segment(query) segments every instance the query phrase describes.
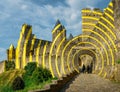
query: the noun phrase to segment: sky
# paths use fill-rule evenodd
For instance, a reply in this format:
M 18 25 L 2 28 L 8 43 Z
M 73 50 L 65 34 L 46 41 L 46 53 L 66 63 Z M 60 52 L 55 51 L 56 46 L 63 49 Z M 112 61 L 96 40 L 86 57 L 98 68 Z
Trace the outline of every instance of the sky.
M 67 31 L 67 38 L 71 32 L 73 35 L 74 36 L 81 34 L 81 11 L 82 8 L 98 8 L 102 9 L 106 7 L 111 0 L 0 0 L 0 61 L 5 60 L 7 59 L 6 50 L 7 49 L 9 48 L 10 44 L 12 44 L 16 47 L 17 46 L 17 42 L 19 38 L 21 28 L 24 23 L 31 25 L 32 25 L 32 33 L 36 35 L 37 37 L 37 38 L 51 41 L 52 39 L 52 34 L 51 32 L 58 18 L 65 27 Z

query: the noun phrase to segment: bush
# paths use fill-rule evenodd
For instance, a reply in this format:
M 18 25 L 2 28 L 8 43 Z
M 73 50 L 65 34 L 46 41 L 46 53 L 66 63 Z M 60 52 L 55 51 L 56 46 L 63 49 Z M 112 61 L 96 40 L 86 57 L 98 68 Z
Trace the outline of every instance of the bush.
M 5 61 L 5 71 L 6 71 L 10 70 L 15 69 L 15 65 L 14 61 Z
M 32 79 L 35 84 L 40 84 L 38 83 L 43 82 L 43 78 L 42 71 L 41 67 L 37 67 L 39 68 L 36 68 L 32 75 Z
M 23 79 L 22 78 L 18 76 L 19 77 L 17 77 L 13 80 L 12 87 L 13 90 L 19 90 L 24 89 L 25 85 Z
M 22 76 L 23 76 L 23 79 L 25 83 L 25 86 L 30 86 L 28 85 L 32 84 L 32 80 L 31 79 L 33 71 L 37 68 L 37 63 L 35 62 L 31 62 L 27 63 L 27 64 L 24 69 L 25 70 L 25 74 L 24 72 Z
M 45 69 L 47 68 L 43 69 L 43 75 L 44 81 L 49 80 L 47 79 L 52 78 L 51 72 L 47 69 Z
M 30 62 L 26 65 L 28 66 L 24 66 L 26 67 L 24 68 L 26 72 L 26 75 L 31 76 L 33 72 L 36 68 L 37 66 L 36 62 Z
M 32 79 L 34 83 L 38 85 L 39 83 L 49 80 L 51 78 L 52 78 L 51 72 L 49 70 L 45 69 L 44 69 L 41 67 L 37 67 L 33 73 L 32 75 Z
M 36 62 L 31 62 L 26 65 L 28 66 L 24 66 L 26 67 L 23 69 L 25 69 L 25 73 L 23 75 L 23 79 L 25 82 L 25 86 L 29 87 L 31 85 L 37 85 L 35 84 L 39 85 L 38 84 L 48 80 L 51 78 L 52 78 L 51 72 L 47 69 L 45 69 L 41 67 L 37 67 L 37 66 Z

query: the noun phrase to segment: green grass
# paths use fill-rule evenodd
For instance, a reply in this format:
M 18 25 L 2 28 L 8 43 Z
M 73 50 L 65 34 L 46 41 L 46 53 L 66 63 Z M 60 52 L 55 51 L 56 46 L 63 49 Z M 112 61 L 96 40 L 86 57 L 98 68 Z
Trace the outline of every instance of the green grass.
M 8 86 L 0 86 L 0 92 L 9 92 L 7 91 L 11 92 L 15 92 Z
M 42 89 L 45 85 L 51 83 L 52 81 L 52 79 L 49 79 L 48 81 L 41 83 L 38 85 L 32 84 L 26 87 L 22 90 L 16 91 L 17 92 L 28 92 L 30 90 Z
M 24 88 L 23 90 L 13 91 L 10 85 L 9 85 L 3 86 L 5 85 L 1 86 L 0 87 L 0 92 L 8 92 L 9 89 L 9 92 L 28 92 L 30 90 L 42 89 L 45 85 L 52 82 L 52 79 L 51 79 L 45 82 L 41 83 L 38 85 L 31 84 L 30 86 Z
M 15 77 L 20 76 L 21 76 L 21 75 L 23 72 L 23 70 L 10 70 L 12 71 L 7 71 L 1 74 L 0 75 L 0 86 L 7 85 L 7 86 L 11 84 Z
M 13 81 L 15 77 L 20 76 L 21 76 L 21 75 L 23 72 L 23 70 L 9 70 L 11 71 L 2 72 L 4 73 L 0 74 L 0 92 L 8 92 L 9 89 L 9 92 L 14 92 L 11 88 L 12 81 Z
M 9 92 L 28 92 L 30 90 L 42 89 L 45 85 L 52 82 L 52 80 L 56 80 L 57 78 L 56 77 L 51 79 L 49 79 L 49 80 L 39 84 L 40 85 L 36 85 L 31 82 L 33 81 L 28 81 L 28 84 L 27 82 L 28 85 L 27 84 L 23 90 L 13 91 L 11 87 L 12 81 L 16 78 L 14 77 L 21 76 L 23 75 L 21 74 L 25 71 L 21 70 L 9 70 L 11 71 L 7 71 L 1 74 L 0 75 L 0 92 L 8 92 L 9 89 Z

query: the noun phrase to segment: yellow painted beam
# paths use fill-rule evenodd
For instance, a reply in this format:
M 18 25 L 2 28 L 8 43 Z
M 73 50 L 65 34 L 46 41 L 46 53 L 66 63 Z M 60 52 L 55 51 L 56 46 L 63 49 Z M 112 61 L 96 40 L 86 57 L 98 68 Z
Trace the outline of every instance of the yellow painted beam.
M 56 56 L 55 60 L 56 62 L 55 63 L 57 72 L 59 77 L 61 77 L 61 73 L 58 71 L 60 71 L 58 67 L 58 54 L 60 50 L 60 48 L 63 44 L 65 41 L 65 37 L 64 37 L 58 46 L 57 50 L 56 51 Z
M 59 24 L 53 29 L 52 34 L 62 25 L 60 24 Z
M 111 26 L 113 27 L 111 28 L 115 28 L 115 27 L 109 20 L 104 17 L 100 17 L 105 21 Z
M 69 46 L 69 44 L 75 40 L 80 38 L 83 38 L 84 37 L 90 38 L 96 41 L 101 45 L 107 55 L 105 47 L 102 45 L 102 43 L 98 40 L 96 38 L 87 35 L 84 35 L 84 36 L 82 35 L 75 37 L 66 44 L 62 52 L 62 57 L 61 58 L 62 58 L 62 67 L 63 67 L 64 74 L 67 74 L 65 73 L 65 69 L 64 69 L 64 53 L 65 53 L 66 48 Z M 104 65 L 104 61 L 102 65 Z M 108 59 L 108 58 L 107 58 Z M 68 68 L 69 68 L 69 67 Z M 70 69 L 69 70 L 70 70 Z
M 100 21 L 98 23 L 104 26 L 111 34 L 114 38 L 116 41 L 116 36 L 111 29 L 106 26 L 105 24 Z M 82 25 L 88 25 L 96 27 L 96 24 L 90 23 L 82 23 Z
M 82 10 L 82 13 L 91 13 L 92 11 L 93 14 L 102 15 L 102 12 L 100 12 L 89 10 Z
M 25 67 L 26 65 L 26 50 L 29 39 L 32 32 L 32 28 L 30 28 L 28 33 L 27 34 L 24 45 L 23 50 L 23 58 L 22 62 L 23 62 L 22 66 Z
M 100 20 L 98 23 L 100 24 L 108 30 L 112 35 L 116 40 L 116 36 L 114 32 L 107 26 L 102 22 Z
M 105 71 L 103 78 L 106 78 L 107 74 Z
M 21 53 L 20 49 L 21 47 L 21 43 L 24 38 L 24 35 L 23 34 L 25 33 L 25 29 L 27 25 L 25 23 L 22 27 L 20 34 L 20 38 L 19 38 L 16 50 L 16 63 L 15 61 L 16 65 L 16 69 L 20 69 L 20 61 L 21 63 L 20 58 L 23 57 L 19 55 L 22 55 L 19 53 Z
M 94 24 L 90 23 L 83 23 L 83 25 L 87 25 L 94 26 L 95 25 L 95 29 L 96 28 L 101 32 L 104 34 L 106 34 L 104 35 L 108 38 L 115 49 L 116 53 L 118 51 L 115 44 L 110 36 L 110 35 L 107 34 L 103 29 L 98 26 Z M 114 40 L 115 40 L 115 39 L 114 38 Z
M 35 41 L 37 39 L 33 38 L 32 41 L 30 51 L 32 51 L 34 47 Z M 29 61 L 32 62 L 33 60 L 33 56 L 31 52 L 30 53 Z
M 113 7 L 113 3 L 111 2 L 108 4 L 112 7 Z
M 87 48 L 83 48 L 83 49 L 77 51 L 73 56 L 72 60 L 72 64 L 75 69 L 75 71 L 76 69 L 78 73 L 79 70 L 75 67 L 74 62 L 76 61 L 74 61 L 76 54 L 77 54 L 81 51 L 83 50 L 87 50 L 91 52 L 95 55 L 96 59 L 96 62 L 97 60 L 98 61 L 98 57 L 96 53 L 94 51 Z M 86 55 L 89 55 L 87 52 Z M 87 44 L 88 44 L 88 43 L 87 42 Z M 85 55 L 85 54 L 84 53 L 84 55 Z M 102 58 L 102 57 L 101 56 L 101 58 Z M 98 68 L 98 65 L 97 66 Z M 98 62 L 97 62 L 97 63 L 98 63 Z
M 48 42 L 46 42 L 46 43 L 43 50 L 43 54 L 42 63 L 42 67 L 45 68 L 45 60 L 46 52 L 46 48 L 48 44 Z
M 89 23 L 83 22 L 82 25 L 86 25 L 95 26 L 97 24 Z
M 83 32 L 89 32 L 93 33 L 98 36 L 100 37 L 98 38 L 100 38 L 105 42 L 108 47 L 109 48 L 112 59 L 112 64 L 113 66 L 115 62 L 114 61 L 114 57 L 112 49 L 109 44 L 108 41 L 105 40 L 103 36 L 102 36 L 98 33 L 94 31 L 87 29 L 83 29 Z M 108 60 L 107 65 L 109 65 L 109 61 Z
M 68 64 L 69 60 L 70 54 L 73 48 L 74 48 L 78 45 L 83 44 L 87 44 L 85 43 L 89 44 L 88 43 L 95 47 L 95 49 L 96 47 L 98 51 L 99 49 L 100 54 L 101 52 L 99 48 L 98 48 L 99 47 L 94 44 L 90 42 L 80 42 L 75 45 L 73 46 L 72 47 L 68 53 L 67 59 L 67 63 L 68 69 L 69 70 L 71 71 L 69 66 L 69 62 Z M 104 68 L 104 60 L 106 59 L 102 59 L 102 65 Z M 85 37 L 84 35 L 83 37 Z M 107 56 L 107 55 L 106 54 L 106 56 Z M 107 59 L 108 59 L 108 58 L 107 57 Z
M 39 57 L 40 52 L 40 48 L 42 40 L 40 40 L 37 47 L 36 54 L 36 59 L 37 65 L 39 65 L 39 61 L 40 55 Z
M 113 10 L 108 7 L 106 9 L 112 13 L 113 14 L 114 13 Z
M 112 44 L 115 49 L 116 53 L 118 51 L 115 44 L 112 39 L 104 30 L 97 26 L 94 27 L 97 28 L 100 32 L 104 33 L 106 37 L 110 40 Z
M 114 20 L 114 19 L 111 15 L 106 12 L 104 12 L 105 15 L 109 17 L 113 22 Z
M 49 65 L 51 73 L 53 78 L 55 77 L 52 67 L 52 65 L 51 62 L 52 64 L 51 59 L 53 47 L 55 46 L 55 43 L 60 36 L 62 35 L 65 30 L 63 29 L 55 38 L 53 42 L 52 43 L 50 50 L 49 59 Z
M 98 22 L 99 18 L 94 17 L 90 16 L 82 16 L 82 19 L 86 19 L 97 20 Z

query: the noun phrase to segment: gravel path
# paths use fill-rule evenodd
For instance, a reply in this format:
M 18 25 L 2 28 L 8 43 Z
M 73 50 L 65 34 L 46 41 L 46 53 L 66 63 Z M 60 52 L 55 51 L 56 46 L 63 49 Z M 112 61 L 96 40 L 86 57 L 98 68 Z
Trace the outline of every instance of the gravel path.
M 77 76 L 70 82 L 60 91 L 63 92 L 120 92 L 120 83 L 114 83 L 107 79 L 101 78 L 101 77 L 94 74 L 81 74 Z

